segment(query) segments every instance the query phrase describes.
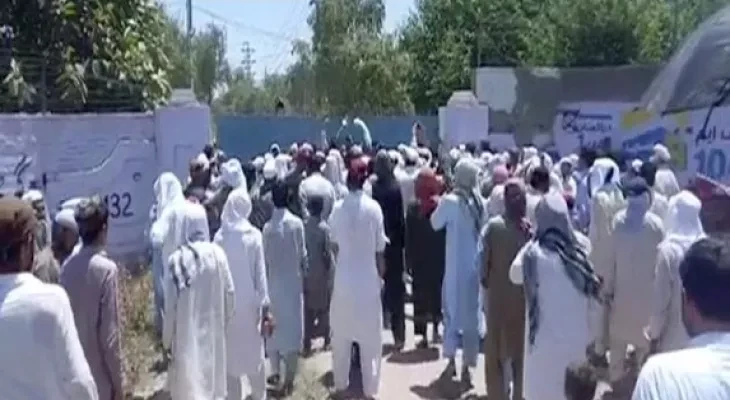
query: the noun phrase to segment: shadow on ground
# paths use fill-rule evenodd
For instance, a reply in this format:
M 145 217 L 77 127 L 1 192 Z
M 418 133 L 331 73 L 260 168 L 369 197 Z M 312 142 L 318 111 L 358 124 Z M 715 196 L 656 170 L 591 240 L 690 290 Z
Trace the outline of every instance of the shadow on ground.
M 387 362 L 398 364 L 415 364 L 434 361 L 439 359 L 439 350 L 436 348 L 415 348 L 410 350 L 392 353 L 388 358 Z

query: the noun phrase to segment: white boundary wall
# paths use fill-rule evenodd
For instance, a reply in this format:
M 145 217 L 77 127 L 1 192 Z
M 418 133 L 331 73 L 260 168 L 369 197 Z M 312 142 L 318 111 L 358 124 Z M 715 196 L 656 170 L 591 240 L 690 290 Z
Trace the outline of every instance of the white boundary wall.
M 211 118 L 208 107 L 197 105 L 187 105 L 160 109 L 152 113 L 119 114 L 43 115 L 11 114 L 0 115 L 0 190 L 6 193 L 34 179 L 42 184 L 51 213 L 55 212 L 58 205 L 69 198 L 99 194 L 106 197 L 111 216 L 108 251 L 114 256 L 142 255 L 147 245 L 144 233 L 149 224 L 149 213 L 153 200 L 153 183 L 160 173 L 166 171 L 174 172 L 183 183 L 186 178 L 189 160 L 199 153 L 210 137 Z

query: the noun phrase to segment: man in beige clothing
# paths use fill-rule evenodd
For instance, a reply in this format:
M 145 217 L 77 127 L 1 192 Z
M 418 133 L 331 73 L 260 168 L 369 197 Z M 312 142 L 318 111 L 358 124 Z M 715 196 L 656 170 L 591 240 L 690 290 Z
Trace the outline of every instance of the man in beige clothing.
M 121 358 L 121 337 L 120 316 L 118 309 L 118 270 L 116 264 L 106 256 L 105 247 L 107 238 L 109 211 L 99 196 L 95 196 L 80 202 L 75 211 L 75 216 L 83 246 L 79 251 L 68 258 L 61 273 L 60 282 L 69 295 L 80 340 L 98 390 L 100 400 L 120 400 L 124 399 L 123 386 L 123 374 Z
M 508 359 L 511 363 L 513 383 L 512 399 L 522 400 L 525 315 L 525 302 L 523 288 L 512 283 L 509 278 L 509 270 L 514 259 L 524 244 L 529 240 L 530 234 L 529 224 L 526 219 L 526 193 L 521 181 L 511 180 L 506 183 L 504 191 L 505 214 L 491 218 L 481 236 L 482 249 L 483 275 L 482 282 L 486 295 L 487 313 L 486 311 L 487 333 L 485 342 L 486 370 L 486 382 L 490 400 L 502 400 L 507 398 L 507 389 L 505 385 L 505 369 Z

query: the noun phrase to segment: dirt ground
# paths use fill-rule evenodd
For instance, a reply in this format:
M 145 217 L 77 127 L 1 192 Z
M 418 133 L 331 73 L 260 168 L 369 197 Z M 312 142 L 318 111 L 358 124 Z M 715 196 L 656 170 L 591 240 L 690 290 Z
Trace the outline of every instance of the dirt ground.
M 477 367 L 473 372 L 472 378 L 473 388 L 466 388 L 457 381 L 439 378 L 447 363 L 440 355 L 440 348 L 424 349 L 415 349 L 412 319 L 412 307 L 407 304 L 407 342 L 404 350 L 399 353 L 392 353 L 392 336 L 389 331 L 383 330 L 384 354 L 378 400 L 453 400 L 472 399 L 487 400 L 484 378 L 484 357 L 480 354 Z M 329 398 L 332 382 L 331 367 L 332 361 L 330 352 L 318 351 L 322 345 L 321 340 L 314 343 L 315 353 L 310 357 L 302 360 L 299 377 L 295 393 L 289 398 L 295 400 L 323 400 Z M 135 383 L 134 394 L 127 399 L 140 400 L 166 400 L 170 398 L 164 392 L 166 373 L 160 370 L 159 353 L 146 346 L 147 361 L 138 365 L 139 378 Z M 351 386 L 348 399 L 361 399 L 358 371 L 351 371 Z M 270 398 L 277 398 L 276 393 L 270 391 Z M 598 393 L 602 392 L 607 388 L 602 384 Z

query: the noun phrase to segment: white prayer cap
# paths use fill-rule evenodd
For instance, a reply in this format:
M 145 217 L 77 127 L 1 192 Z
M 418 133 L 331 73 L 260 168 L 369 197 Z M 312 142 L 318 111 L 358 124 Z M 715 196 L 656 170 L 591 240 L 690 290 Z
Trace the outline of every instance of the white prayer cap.
M 397 162 L 400 156 L 399 152 L 396 150 L 391 150 L 393 149 L 389 150 L 388 149 L 387 153 L 390 158 L 393 162 Z
M 639 172 L 643 164 L 643 162 L 639 159 L 634 159 L 631 163 L 631 167 L 635 172 Z
M 458 146 L 458 150 L 461 152 L 465 152 L 466 150 L 466 146 L 463 144 L 462 144 Z
M 456 160 L 460 157 L 461 153 L 461 151 L 460 150 L 456 148 L 452 148 L 449 152 L 449 155 L 452 160 Z
M 652 161 L 656 161 L 666 163 L 671 160 L 671 156 L 669 151 L 667 147 L 660 143 L 656 143 L 653 148 L 653 156 L 651 157 Z
M 72 198 L 67 200 L 62 203 L 60 208 L 63 209 L 69 209 L 73 211 L 85 198 L 83 197 L 75 197 L 77 198 Z
M 538 149 L 532 146 L 528 146 L 526 147 L 525 147 L 523 152 L 525 161 L 526 160 L 530 160 L 529 159 L 538 155 L 539 154 Z
M 55 215 L 54 222 L 59 225 L 65 228 L 70 229 L 77 233 L 78 230 L 78 226 L 75 219 L 74 214 L 74 209 L 70 208 L 64 208 Z
M 291 145 L 289 150 L 291 151 L 289 152 L 297 152 L 298 150 L 298 146 L 296 142 Z
M 31 203 L 44 200 L 44 198 L 43 194 L 39 190 L 31 189 L 24 193 L 21 200 Z
M 413 163 L 417 162 L 419 158 L 418 152 L 413 148 L 411 147 L 406 147 L 404 151 L 404 157 L 406 161 Z
M 401 152 L 401 153 L 405 152 L 408 147 L 408 146 L 402 143 L 399 143 L 397 147 L 397 151 Z
M 277 175 L 277 171 L 276 162 L 273 160 L 269 160 L 264 164 L 262 172 L 264 179 L 268 180 L 270 179 L 274 179 Z
M 363 151 L 361 146 L 359 145 L 353 145 L 351 149 L 351 153 L 354 155 L 358 156 L 359 155 L 363 155 Z
M 246 187 L 247 183 L 243 172 L 241 164 L 239 160 L 234 158 L 224 163 L 221 167 L 221 174 L 220 179 L 228 186 L 234 189 L 241 187 Z
M 261 170 L 263 167 L 265 163 L 265 161 L 264 157 L 259 156 L 255 158 L 254 158 L 252 162 L 252 164 L 257 170 Z

